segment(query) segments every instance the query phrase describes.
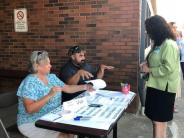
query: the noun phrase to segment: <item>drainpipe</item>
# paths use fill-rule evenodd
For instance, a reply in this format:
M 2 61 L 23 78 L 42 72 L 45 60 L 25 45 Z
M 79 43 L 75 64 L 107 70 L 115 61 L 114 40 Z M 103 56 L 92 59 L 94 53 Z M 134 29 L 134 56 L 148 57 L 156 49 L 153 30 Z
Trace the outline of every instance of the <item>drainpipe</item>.
M 146 44 L 145 41 L 146 40 L 145 27 L 144 23 L 146 16 L 147 5 L 147 1 L 146 0 L 142 0 L 141 7 L 141 24 L 140 35 L 141 36 L 140 39 L 141 44 L 140 42 L 139 55 L 139 63 L 143 62 L 145 58 L 144 59 L 145 44 Z M 141 75 L 139 72 L 138 85 L 138 90 L 140 98 L 141 106 L 141 113 L 144 114 L 145 100 L 146 94 L 145 87 L 145 83 L 143 79 L 142 80 Z

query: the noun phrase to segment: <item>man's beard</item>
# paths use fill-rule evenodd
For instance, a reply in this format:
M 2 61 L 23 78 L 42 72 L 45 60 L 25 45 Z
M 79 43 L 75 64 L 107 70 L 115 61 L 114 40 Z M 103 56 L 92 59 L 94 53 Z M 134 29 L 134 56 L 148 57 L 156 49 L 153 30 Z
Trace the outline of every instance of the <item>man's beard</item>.
M 86 62 L 84 61 L 86 60 L 81 60 L 81 62 L 79 64 L 80 67 L 84 66 Z
M 73 61 L 74 64 L 79 67 L 83 67 L 86 63 L 86 60 L 82 60 L 80 61 L 82 62 L 78 63 L 75 61 Z

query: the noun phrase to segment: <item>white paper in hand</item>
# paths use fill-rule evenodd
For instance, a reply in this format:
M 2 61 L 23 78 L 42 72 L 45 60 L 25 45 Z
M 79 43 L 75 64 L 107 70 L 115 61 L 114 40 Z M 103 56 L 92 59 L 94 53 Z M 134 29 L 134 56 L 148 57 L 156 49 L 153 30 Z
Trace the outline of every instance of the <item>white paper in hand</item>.
M 86 81 L 86 83 L 92 83 L 93 84 L 93 88 L 96 90 L 102 89 L 106 87 L 106 82 L 104 80 L 100 79 L 98 79 L 94 80 Z
M 86 83 L 91 83 L 92 84 L 94 89 L 95 89 L 95 91 L 89 92 L 87 93 L 91 96 L 95 96 L 96 94 L 96 90 L 102 89 L 106 87 L 106 82 L 104 80 L 100 79 L 98 79 L 94 80 L 86 81 Z

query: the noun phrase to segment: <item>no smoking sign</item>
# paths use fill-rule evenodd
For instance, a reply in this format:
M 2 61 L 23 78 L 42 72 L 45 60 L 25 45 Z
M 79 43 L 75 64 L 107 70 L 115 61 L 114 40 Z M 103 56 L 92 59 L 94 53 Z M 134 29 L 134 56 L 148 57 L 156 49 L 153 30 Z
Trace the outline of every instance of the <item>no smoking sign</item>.
M 20 21 L 21 20 L 24 18 L 24 14 L 23 11 L 18 11 L 17 13 L 17 17 Z
M 27 32 L 28 31 L 27 16 L 27 10 L 24 8 L 20 9 L 14 9 L 14 22 L 15 32 Z

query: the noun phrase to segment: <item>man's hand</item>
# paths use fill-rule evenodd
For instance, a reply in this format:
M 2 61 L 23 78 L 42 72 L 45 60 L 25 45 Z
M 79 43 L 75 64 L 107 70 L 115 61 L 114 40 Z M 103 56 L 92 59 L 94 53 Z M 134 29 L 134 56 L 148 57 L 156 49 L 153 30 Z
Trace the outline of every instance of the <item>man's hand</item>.
M 98 79 L 102 79 L 104 75 L 105 70 L 111 70 L 115 68 L 113 66 L 109 66 L 102 64 L 101 63 L 99 70 L 97 74 L 97 77 Z
M 77 73 L 78 73 L 80 77 L 82 77 L 83 80 L 93 78 L 94 76 L 89 72 L 81 69 L 81 70 L 78 71 Z
M 105 70 L 111 70 L 115 68 L 113 66 L 109 66 L 102 64 L 100 65 L 100 69 L 104 71 Z

